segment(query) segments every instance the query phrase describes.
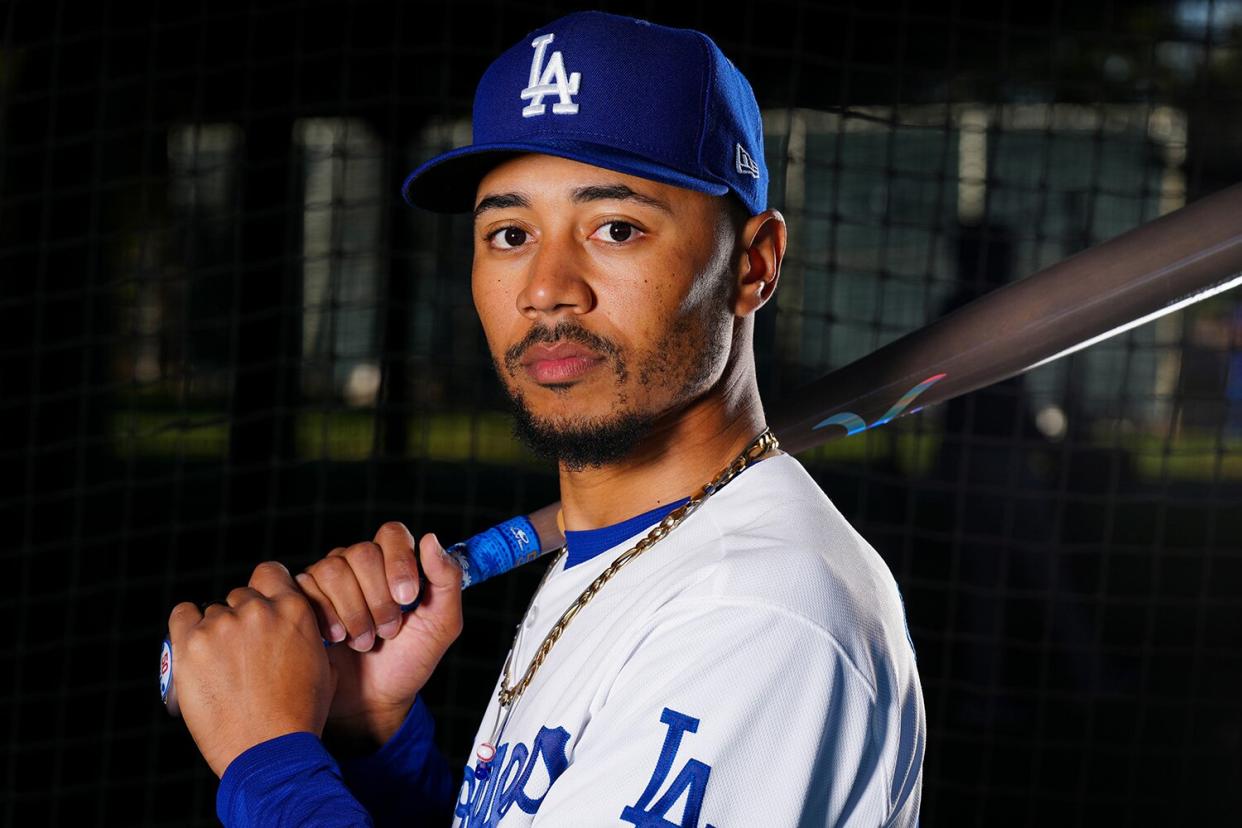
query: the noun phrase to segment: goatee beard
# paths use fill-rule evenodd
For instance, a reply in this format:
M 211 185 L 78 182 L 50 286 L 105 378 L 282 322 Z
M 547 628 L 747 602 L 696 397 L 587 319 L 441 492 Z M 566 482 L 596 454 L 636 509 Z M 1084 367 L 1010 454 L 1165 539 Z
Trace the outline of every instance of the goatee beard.
M 628 456 L 639 442 L 651 432 L 654 416 L 632 412 L 605 419 L 592 419 L 580 418 L 553 425 L 536 419 L 528 409 L 520 393 L 509 393 L 509 398 L 513 415 L 513 435 L 541 458 L 554 461 L 570 471 L 580 471 L 588 467 L 597 468 L 617 462 Z
M 627 369 L 618 346 L 576 324 L 560 321 L 553 328 L 537 327 L 504 353 L 504 368 L 494 363 L 514 416 L 513 435 L 539 457 L 556 462 L 571 471 L 579 471 L 587 467 L 600 467 L 623 460 L 650 431 L 655 420 L 655 415 L 632 412 L 596 419 L 578 418 L 554 424 L 539 420 L 531 413 L 522 394 L 511 387 L 503 374 L 517 375 L 522 354 L 533 344 L 566 341 L 577 342 L 604 356 L 621 382 L 627 378 Z

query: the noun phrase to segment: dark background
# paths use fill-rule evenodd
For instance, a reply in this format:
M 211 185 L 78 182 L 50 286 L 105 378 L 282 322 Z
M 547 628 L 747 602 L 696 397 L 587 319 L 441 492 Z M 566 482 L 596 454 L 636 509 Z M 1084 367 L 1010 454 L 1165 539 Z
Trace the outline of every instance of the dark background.
M 436 150 L 460 142 L 476 80 L 495 54 L 579 3 L 74 3 L 0 2 L 0 630 L 0 726 L 4 747 L 0 819 L 4 824 L 212 824 L 216 783 L 179 722 L 167 719 L 156 696 L 156 650 L 175 602 L 220 597 L 268 557 L 299 568 L 337 546 L 368 538 L 388 518 L 457 539 L 556 499 L 555 473 L 513 446 L 468 296 L 468 227 L 406 208 L 397 195 L 403 175 Z M 1236 294 L 1202 304 L 1042 370 L 801 458 L 826 491 L 890 564 L 904 593 L 928 708 L 924 825 L 1140 825 L 1201 823 L 1230 817 L 1242 777 L 1242 307 Z M 596 7 L 707 31 L 750 78 L 767 117 L 773 205 L 785 210 L 795 239 L 776 304 L 761 315 L 758 352 L 766 401 L 913 329 L 971 297 L 1242 178 L 1242 3 L 795 2 L 759 4 L 600 4 Z M 466 593 L 467 629 L 427 690 L 450 761 L 462 764 L 516 621 L 541 571 L 537 563 Z

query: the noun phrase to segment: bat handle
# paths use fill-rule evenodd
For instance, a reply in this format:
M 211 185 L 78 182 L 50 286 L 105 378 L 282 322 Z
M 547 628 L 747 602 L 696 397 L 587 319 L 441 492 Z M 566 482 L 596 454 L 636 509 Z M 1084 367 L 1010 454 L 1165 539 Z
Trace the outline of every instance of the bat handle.
M 446 552 L 455 559 L 463 573 L 462 585 L 463 589 L 534 559 L 545 552 L 560 548 L 564 544 L 563 535 L 556 522 L 559 503 L 544 507 L 531 515 L 515 517 L 470 538 L 446 548 Z M 161 698 L 170 716 L 179 717 L 180 710 L 173 678 L 173 648 L 170 640 L 166 635 L 161 646 L 159 678 Z M 403 614 L 412 611 L 420 604 L 422 589 L 412 603 L 400 606 Z M 325 647 L 331 647 L 332 643 L 324 639 Z

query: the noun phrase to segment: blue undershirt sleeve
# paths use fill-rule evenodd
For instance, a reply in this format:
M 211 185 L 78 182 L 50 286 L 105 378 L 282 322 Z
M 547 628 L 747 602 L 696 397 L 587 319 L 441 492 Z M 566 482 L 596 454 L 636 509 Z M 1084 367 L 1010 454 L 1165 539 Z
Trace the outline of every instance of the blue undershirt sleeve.
M 432 741 L 434 730 L 431 715 L 419 697 L 398 732 L 375 753 L 338 764 L 314 734 L 307 732 L 289 734 L 258 744 L 239 755 L 225 770 L 217 796 L 217 815 L 225 826 L 407 825 L 447 825 L 452 807 L 453 781 L 447 765 Z
M 419 695 L 401 727 L 386 744 L 373 754 L 342 762 L 343 778 L 356 797 L 369 811 L 376 826 L 399 825 L 403 826 L 446 825 L 450 822 L 454 801 L 455 784 L 449 766 L 434 743 L 434 720 Z
M 297 731 L 254 745 L 231 762 L 222 777 L 216 800 L 217 816 L 227 828 L 246 826 L 268 826 L 373 825 L 371 818 L 345 785 L 336 762 L 313 733 Z

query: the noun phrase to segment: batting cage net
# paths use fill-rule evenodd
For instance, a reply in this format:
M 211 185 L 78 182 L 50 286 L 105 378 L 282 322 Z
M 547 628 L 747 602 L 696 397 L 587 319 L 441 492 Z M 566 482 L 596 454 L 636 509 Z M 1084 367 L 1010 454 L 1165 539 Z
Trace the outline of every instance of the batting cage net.
M 532 29 L 574 8 L 562 3 L 78 2 L 0 3 L 0 477 L 3 778 L 0 817 L 4 825 L 213 825 L 216 782 L 180 721 L 168 718 L 157 697 L 156 654 L 174 603 L 222 598 L 273 557 L 296 571 L 336 547 L 371 538 L 384 520 L 458 540 L 557 499 L 556 472 L 516 443 L 470 297 L 470 221 L 409 209 L 398 196 L 403 176 L 435 152 L 469 142 L 472 90 L 489 61 Z M 1233 291 L 1164 317 L 1024 375 L 799 456 L 826 492 L 889 564 L 903 593 L 928 708 L 924 825 L 1194 825 L 1228 817 L 1242 779 L 1242 297 Z M 775 301 L 759 313 L 756 348 L 767 404 L 978 296 L 1242 179 L 1242 2 L 1199 0 L 1163 3 L 771 2 L 757 4 L 602 4 L 605 9 L 708 32 L 750 79 L 763 109 L 771 201 L 790 222 L 790 246 Z M 465 631 L 426 689 L 442 751 L 461 768 L 517 621 L 544 567 L 538 562 L 467 591 Z

